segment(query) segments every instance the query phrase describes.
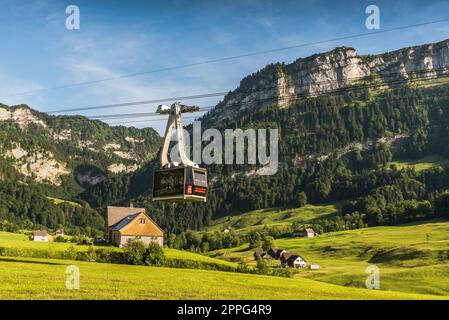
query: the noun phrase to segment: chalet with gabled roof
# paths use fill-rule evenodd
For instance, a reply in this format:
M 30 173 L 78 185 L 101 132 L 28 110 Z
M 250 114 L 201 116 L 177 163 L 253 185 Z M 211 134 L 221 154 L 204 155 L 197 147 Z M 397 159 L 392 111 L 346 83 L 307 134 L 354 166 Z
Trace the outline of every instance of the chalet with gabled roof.
M 306 267 L 307 263 L 305 259 L 300 256 L 299 254 L 295 253 L 284 252 L 280 258 L 282 266 L 286 266 L 294 268 L 302 268 Z
M 156 242 L 161 246 L 163 246 L 163 242 L 164 232 L 149 216 L 146 212 L 145 208 L 135 208 L 131 205 L 130 207 L 119 207 L 107 206 L 107 220 L 109 233 L 108 236 L 110 242 L 122 248 L 130 239 L 137 239 L 141 241 L 146 245 L 152 242 Z
M 33 231 L 30 237 L 31 240 L 38 242 L 49 242 L 53 241 L 53 237 L 45 230 L 35 230 L 37 231 Z

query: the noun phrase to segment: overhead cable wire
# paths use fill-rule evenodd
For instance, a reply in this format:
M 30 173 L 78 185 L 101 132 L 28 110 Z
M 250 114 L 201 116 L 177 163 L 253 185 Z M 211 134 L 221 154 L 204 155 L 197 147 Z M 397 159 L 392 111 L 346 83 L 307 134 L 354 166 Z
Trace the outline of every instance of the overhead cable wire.
M 45 112 L 50 114 L 66 112 L 95 110 L 99 109 L 116 108 L 140 105 L 163 102 L 183 100 L 198 99 L 203 98 L 223 96 L 231 91 L 223 92 L 208 93 L 195 95 L 164 98 L 149 100 L 129 102 L 113 104 L 92 106 L 90 107 L 84 107 L 51 111 Z M 312 85 L 317 85 L 333 83 L 344 83 L 350 81 L 366 80 L 366 78 L 384 78 L 391 77 L 395 75 L 408 76 L 422 73 L 446 71 L 449 71 L 449 66 L 441 68 L 431 68 L 413 71 L 405 72 L 390 73 L 387 75 L 383 75 L 375 73 L 366 76 L 354 77 L 350 77 L 342 79 L 334 79 L 319 81 L 310 81 L 306 83 L 299 84 L 295 84 L 295 88 L 303 88 Z M 266 87 L 254 89 L 242 90 L 237 89 L 230 92 L 235 92 L 238 94 L 246 94 L 259 92 L 263 90 L 278 89 L 282 89 L 291 86 L 291 84 L 286 84 L 282 85 L 271 85 Z M 352 63 L 345 66 L 358 64 L 356 63 Z
M 294 49 L 319 45 L 332 42 L 351 39 L 358 38 L 402 30 L 436 24 L 449 21 L 449 17 L 445 19 L 442 19 L 407 25 L 384 29 L 374 31 L 344 36 L 323 40 L 298 44 L 290 46 L 257 51 L 236 55 L 206 60 L 187 64 L 164 67 L 146 71 L 133 73 L 112 77 L 68 84 L 44 88 L 22 92 L 9 94 L 0 96 L 0 98 L 25 95 L 38 92 L 75 87 L 79 86 L 96 84 L 108 81 L 116 80 L 146 75 L 154 73 L 169 71 L 187 68 L 232 60 L 278 52 L 280 52 Z
M 394 85 L 410 83 L 421 81 L 444 78 L 449 77 L 449 74 L 444 74 L 442 75 L 433 75 L 425 77 L 410 79 L 400 79 L 393 81 L 387 81 L 376 83 L 357 85 L 314 93 L 302 93 L 288 95 L 281 98 L 277 97 L 272 97 L 261 99 L 257 99 L 250 101 L 241 103 L 229 104 L 223 106 L 227 108 L 235 106 L 247 105 L 253 103 L 257 103 L 275 101 L 292 101 L 309 97 L 316 97 L 328 94 L 343 93 L 356 90 L 376 88 L 388 85 Z M 103 119 L 112 119 L 155 116 L 161 116 L 157 113 L 122 113 L 118 114 L 100 115 L 88 117 L 90 119 L 100 120 Z M 209 106 L 201 109 L 198 111 L 205 111 L 214 109 L 218 106 Z

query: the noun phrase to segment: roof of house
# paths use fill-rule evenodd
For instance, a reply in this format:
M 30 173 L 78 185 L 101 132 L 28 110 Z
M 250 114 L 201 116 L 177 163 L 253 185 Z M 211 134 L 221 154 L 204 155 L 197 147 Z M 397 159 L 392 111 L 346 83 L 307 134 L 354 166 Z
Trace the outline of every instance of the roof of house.
M 308 232 L 314 233 L 314 230 L 311 228 L 305 228 L 305 231 Z
M 142 212 L 145 212 L 145 208 L 123 207 L 108 206 L 107 209 L 107 221 L 108 227 L 114 226 L 116 224 L 122 220 L 126 217 L 130 215 Z
M 45 237 L 49 235 L 46 230 L 35 230 L 37 231 L 33 231 L 33 235 L 34 237 L 38 236 Z
M 139 212 L 134 214 L 129 215 L 124 218 L 114 226 L 111 229 L 111 230 L 116 231 L 118 231 L 122 229 L 126 226 L 138 216 L 143 212 Z
M 262 257 L 266 255 L 266 252 L 261 250 L 256 250 L 253 255 L 255 256 L 253 257 Z
M 293 263 L 297 258 L 301 258 L 302 260 L 306 261 L 305 259 L 300 256 L 300 255 L 296 253 L 291 253 L 287 252 L 282 255 L 281 259 L 283 263 Z
M 160 226 L 153 220 L 149 216 L 145 211 L 141 211 L 134 214 L 131 214 L 125 217 L 115 225 L 114 225 L 109 229 L 112 231 L 120 231 L 130 224 L 133 221 L 139 216 L 143 213 L 147 219 L 163 234 L 164 232 Z

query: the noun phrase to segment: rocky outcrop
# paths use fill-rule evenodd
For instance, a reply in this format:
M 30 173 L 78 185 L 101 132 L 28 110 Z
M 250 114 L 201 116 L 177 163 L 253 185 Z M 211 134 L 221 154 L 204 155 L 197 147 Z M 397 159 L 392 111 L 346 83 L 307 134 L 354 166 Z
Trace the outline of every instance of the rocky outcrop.
M 32 112 L 30 108 L 22 106 L 11 108 L 4 106 L 0 105 L 0 122 L 5 121 L 11 121 L 16 123 L 22 128 L 26 127 L 31 124 L 35 124 L 44 128 L 48 128 L 45 122 Z
M 28 105 L 8 106 L 0 103 L 0 158 L 7 159 L 16 170 L 32 180 L 39 182 L 60 185 L 65 182 L 72 183 L 73 177 L 82 187 L 88 187 L 104 180 L 108 172 L 115 173 L 134 171 L 153 158 L 160 146 L 160 137 L 157 132 L 150 128 L 145 129 L 112 127 L 99 121 L 95 121 L 79 116 L 53 116 L 33 110 Z
M 224 119 L 231 119 L 239 113 L 246 110 L 268 107 L 275 105 L 282 107 L 289 105 L 295 98 L 334 92 L 352 86 L 366 83 L 381 85 L 395 83 L 401 83 L 421 79 L 427 79 L 449 73 L 449 39 L 441 42 L 406 48 L 378 55 L 359 56 L 354 48 L 346 47 L 339 47 L 329 52 L 316 54 L 306 58 L 301 58 L 290 64 L 279 63 L 270 65 L 242 80 L 239 87 L 227 95 L 208 116 L 211 120 L 220 121 Z
M 69 174 L 70 172 L 67 168 L 66 164 L 56 160 L 51 152 L 39 151 L 34 150 L 30 151 L 24 150 L 20 145 L 16 145 L 13 149 L 7 151 L 3 156 L 5 159 L 14 159 L 14 167 L 25 176 L 33 178 L 35 181 L 49 183 L 56 185 L 61 185 L 62 182 L 61 177 Z

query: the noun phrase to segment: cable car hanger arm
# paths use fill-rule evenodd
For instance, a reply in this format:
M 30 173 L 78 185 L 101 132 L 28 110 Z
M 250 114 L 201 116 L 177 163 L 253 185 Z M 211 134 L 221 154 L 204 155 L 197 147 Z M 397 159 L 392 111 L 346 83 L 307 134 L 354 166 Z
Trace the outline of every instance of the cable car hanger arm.
M 182 118 L 181 116 L 182 112 L 193 112 L 193 109 L 198 108 L 194 106 L 190 107 L 183 105 L 178 102 L 176 102 L 171 105 L 169 113 L 169 117 L 167 123 L 164 139 L 159 161 L 161 168 L 179 167 L 181 165 L 173 161 L 168 161 L 168 154 L 169 148 L 173 127 L 177 128 L 176 129 L 178 144 L 178 148 L 182 166 L 200 167 L 188 158 L 185 151 Z M 162 113 L 163 111 L 158 110 L 159 113 Z

